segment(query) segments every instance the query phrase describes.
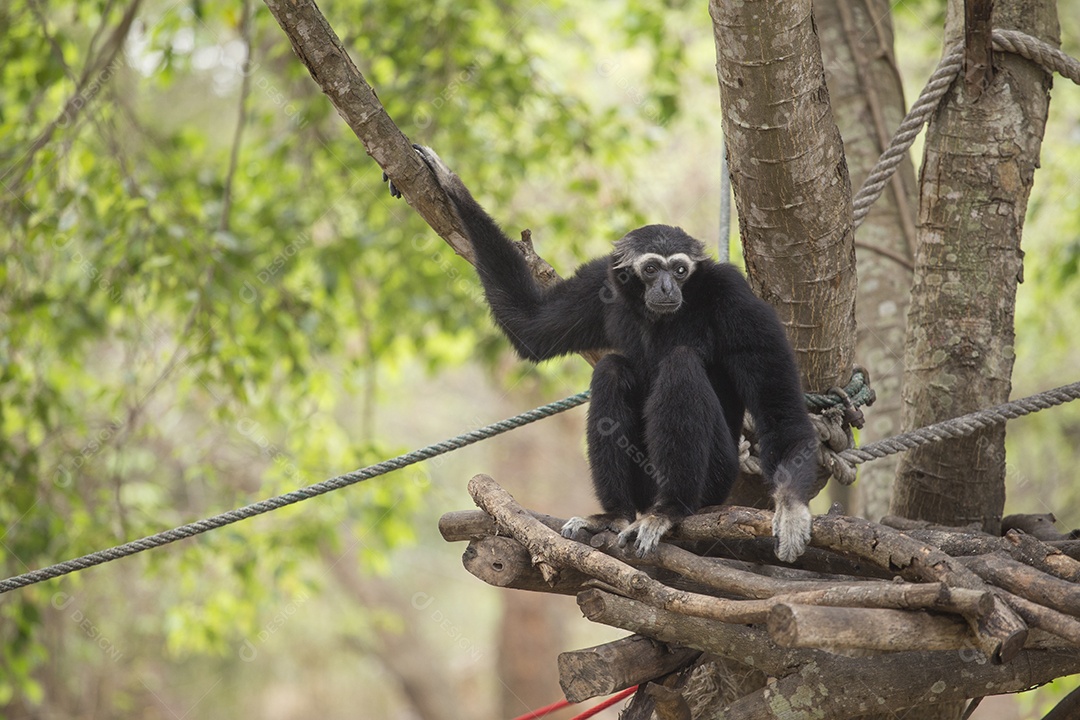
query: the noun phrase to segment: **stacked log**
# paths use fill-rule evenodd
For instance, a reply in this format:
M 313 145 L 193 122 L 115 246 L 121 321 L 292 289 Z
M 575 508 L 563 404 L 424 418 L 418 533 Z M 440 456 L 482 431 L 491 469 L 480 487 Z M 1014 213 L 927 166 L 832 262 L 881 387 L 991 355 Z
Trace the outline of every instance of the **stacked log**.
M 783 564 L 772 555 L 771 512 L 741 507 L 710 508 L 679 523 L 652 554 L 639 558 L 608 532 L 568 539 L 559 534 L 565 520 L 525 510 L 489 476 L 477 475 L 468 487 L 480 510 L 448 513 L 439 522 L 445 540 L 470 542 L 462 558 L 468 572 L 497 587 L 575 595 L 587 619 L 632 631 L 632 637 L 606 645 L 562 654 L 558 664 L 566 698 L 575 702 L 638 685 L 653 698 L 666 697 L 665 681 L 700 661 L 702 654 L 743 665 L 778 680 L 760 693 L 752 693 L 727 707 L 725 718 L 771 717 L 768 707 L 785 682 L 804 684 L 813 677 L 820 693 L 813 706 L 838 719 L 872 711 L 882 701 L 901 708 L 905 699 L 926 703 L 925 696 L 910 696 L 914 689 L 932 688 L 935 703 L 1016 691 L 1080 670 L 1080 564 L 1075 540 L 1059 535 L 1045 541 L 1014 528 L 1003 537 L 886 517 L 881 524 L 833 513 L 814 518 L 810 548 L 795 564 Z M 873 692 L 859 693 L 860 683 Z

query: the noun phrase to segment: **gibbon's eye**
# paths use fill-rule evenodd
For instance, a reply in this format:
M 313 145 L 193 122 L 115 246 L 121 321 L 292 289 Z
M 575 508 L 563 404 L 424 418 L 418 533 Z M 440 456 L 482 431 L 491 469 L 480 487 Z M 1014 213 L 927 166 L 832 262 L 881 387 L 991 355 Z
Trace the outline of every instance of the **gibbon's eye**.
M 654 264 L 649 264 L 644 267 L 643 272 L 647 275 L 652 275 L 657 273 L 659 268 Z
M 674 271 L 675 275 L 681 278 L 687 277 L 688 273 L 688 269 L 684 266 L 678 266 Z

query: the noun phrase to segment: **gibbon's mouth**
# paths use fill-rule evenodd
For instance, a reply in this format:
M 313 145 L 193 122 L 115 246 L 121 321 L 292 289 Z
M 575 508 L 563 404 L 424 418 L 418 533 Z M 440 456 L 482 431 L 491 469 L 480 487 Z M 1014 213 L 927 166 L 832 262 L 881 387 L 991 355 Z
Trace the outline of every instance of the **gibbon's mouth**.
M 652 312 L 659 314 L 670 314 L 675 312 L 680 308 L 682 303 L 681 302 L 655 303 L 647 303 L 647 308 Z

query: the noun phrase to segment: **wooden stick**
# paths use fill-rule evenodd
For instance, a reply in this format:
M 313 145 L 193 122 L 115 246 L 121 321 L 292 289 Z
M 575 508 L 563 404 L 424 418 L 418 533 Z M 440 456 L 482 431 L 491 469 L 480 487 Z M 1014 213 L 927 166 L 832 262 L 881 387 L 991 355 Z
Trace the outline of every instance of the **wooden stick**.
M 1038 628 L 1080 646 L 1080 621 L 1074 617 L 1043 606 L 1015 594 L 997 588 L 993 591 L 1013 608 L 1030 627 Z
M 1080 561 L 1068 555 L 1061 549 L 1028 533 L 1009 531 L 1003 538 L 984 534 L 942 529 L 940 526 L 905 528 L 904 533 L 925 543 L 932 545 L 953 556 L 968 556 L 995 553 L 1006 553 L 1014 559 L 1071 582 L 1080 581 Z M 891 522 L 899 522 L 894 518 L 889 518 Z
M 1072 616 L 1080 616 L 1080 585 L 1056 578 L 1010 558 L 997 555 L 983 555 L 964 559 L 965 564 L 984 580 L 1040 605 L 1048 607 Z
M 590 620 L 619 627 L 667 642 L 698 648 L 725 657 L 734 658 L 779 679 L 763 691 L 746 696 L 725 709 L 725 720 L 757 720 L 777 718 L 776 707 L 810 707 L 821 717 L 848 718 L 870 712 L 880 707 L 902 708 L 919 703 L 960 700 L 976 696 L 1014 692 L 1065 675 L 1080 672 L 1080 651 L 1075 649 L 1023 650 L 1014 661 L 1003 665 L 982 662 L 961 652 L 901 652 L 875 657 L 872 663 L 863 658 L 848 658 L 815 650 L 783 648 L 774 643 L 768 634 L 752 628 L 685 616 L 650 607 L 638 601 L 591 589 L 578 596 L 579 605 Z
M 775 605 L 793 603 L 841 607 L 909 609 L 939 609 L 976 618 L 992 610 L 991 594 L 965 589 L 951 589 L 940 583 L 913 584 L 872 581 L 841 584 L 826 582 L 778 580 L 717 565 L 716 561 L 700 558 L 682 549 L 662 543 L 648 558 L 640 559 L 616 545 L 614 533 L 600 533 L 593 540 L 596 548 L 630 565 L 658 567 L 671 575 L 671 579 L 654 577 L 667 585 L 680 580 L 695 591 L 717 591 L 756 599 L 746 600 L 715 599 L 715 617 L 729 622 L 764 623 Z M 515 539 L 503 536 L 492 536 L 471 542 L 463 557 L 463 563 L 470 573 L 493 586 L 574 595 L 589 585 L 590 577 L 571 568 L 562 569 L 555 577 L 545 578 L 534 565 L 528 550 Z
M 639 635 L 632 635 L 613 642 L 584 649 L 561 653 L 558 658 L 560 685 L 567 700 L 576 703 L 595 697 L 612 694 L 623 689 L 644 683 L 679 670 L 696 661 L 701 654 L 700 650 L 673 646 Z
M 785 603 L 773 607 L 768 619 L 768 630 L 771 637 L 779 644 L 786 647 L 843 650 L 859 649 L 890 652 L 907 651 L 957 650 L 973 647 L 975 639 L 969 625 L 960 618 L 890 609 L 841 608 Z
M 989 590 L 987 584 L 962 564 L 939 549 L 921 542 L 897 530 L 850 516 L 817 516 L 813 521 L 811 544 L 861 558 L 883 568 L 893 569 L 905 579 L 916 582 L 938 581 L 954 587 L 983 591 Z M 771 533 L 771 512 L 746 508 L 725 508 L 722 512 L 694 515 L 683 520 L 679 526 L 679 538 L 698 540 L 735 534 L 764 536 Z M 979 620 L 975 629 L 979 648 L 995 662 L 1006 662 L 1022 649 L 1027 635 L 1027 629 L 1020 617 L 999 598 L 994 598 L 993 610 Z
M 532 564 L 554 568 L 568 567 L 613 587 L 630 597 L 645 601 L 651 605 L 693 616 L 735 623 L 763 623 L 774 605 L 786 601 L 816 602 L 824 604 L 881 607 L 947 607 L 956 610 L 961 604 L 976 622 L 993 611 L 994 597 L 987 599 L 979 593 L 951 594 L 938 583 L 931 586 L 895 586 L 885 583 L 877 583 L 870 587 L 817 589 L 787 597 L 750 600 L 731 600 L 667 587 L 631 565 L 631 555 L 624 549 L 618 548 L 613 534 L 599 535 L 593 539 L 605 545 L 606 554 L 581 543 L 566 539 L 534 518 L 518 505 L 509 494 L 488 476 L 478 475 L 469 482 L 470 495 L 526 548 Z M 495 570 L 499 582 L 509 567 L 517 578 L 522 565 L 530 563 L 512 548 L 500 542 L 498 549 L 507 557 L 496 561 L 497 569 L 484 556 L 479 571 Z M 662 552 L 688 559 L 689 553 L 671 548 Z M 496 552 L 495 545 L 487 545 L 487 551 Z
M 621 628 L 671 644 L 694 648 L 739 661 L 777 677 L 785 676 L 807 662 L 828 663 L 833 656 L 822 651 L 784 648 L 774 643 L 765 631 L 739 624 L 730 624 L 704 618 L 693 617 L 652 607 L 644 603 L 592 588 L 578 595 L 578 604 L 586 618 L 592 621 Z
M 462 557 L 463 566 L 473 575 L 492 586 L 569 595 L 576 595 L 590 581 L 589 577 L 570 568 L 559 569 L 546 578 L 534 564 L 527 549 L 514 539 L 502 536 L 491 536 L 471 542 Z
M 496 520 L 497 524 L 526 547 L 536 564 L 554 567 L 570 567 L 611 586 L 626 594 L 655 606 L 699 617 L 727 618 L 732 615 L 730 602 L 704 595 L 671 589 L 654 580 L 644 572 L 581 543 L 563 537 L 531 516 L 513 500 L 512 496 L 487 475 L 477 475 L 470 480 L 468 489 L 475 501 Z
M 710 558 L 702 558 L 682 548 L 661 542 L 655 552 L 644 558 L 637 558 L 618 545 L 614 533 L 604 532 L 593 537 L 592 546 L 629 563 L 657 566 L 719 592 L 769 601 L 755 604 L 748 600 L 740 603 L 746 614 L 742 619 L 733 621 L 762 622 L 771 607 L 778 603 L 797 603 L 832 606 L 908 609 L 939 609 L 977 618 L 993 611 L 993 597 L 990 592 L 948 587 L 942 583 L 908 583 L 872 581 L 841 582 L 780 580 L 733 568 Z
M 438 528 L 444 540 L 448 542 L 468 541 L 496 534 L 497 530 L 495 520 L 485 512 L 481 510 L 450 511 L 442 515 L 438 522 Z M 525 510 L 547 527 L 559 532 L 566 520 L 529 510 Z

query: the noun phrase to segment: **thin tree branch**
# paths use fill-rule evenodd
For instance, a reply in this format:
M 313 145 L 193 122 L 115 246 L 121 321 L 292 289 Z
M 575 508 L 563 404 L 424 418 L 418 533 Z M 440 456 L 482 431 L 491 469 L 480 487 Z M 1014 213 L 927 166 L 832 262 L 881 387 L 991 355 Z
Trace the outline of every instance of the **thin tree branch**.
M 372 157 L 408 203 L 460 256 L 475 265 L 472 248 L 447 197 L 430 170 L 413 150 L 411 142 L 395 124 L 313 0 L 263 0 L 291 42 L 294 50 L 313 78 Z M 519 244 L 538 284 L 544 287 L 560 279 L 555 270 L 526 244 Z M 593 365 L 603 353 L 583 353 L 582 357 Z
M 228 169 L 225 178 L 221 212 L 218 229 L 223 232 L 229 230 L 234 180 L 238 165 L 243 133 L 247 122 L 248 114 L 247 100 L 250 94 L 251 82 L 251 59 L 253 50 L 252 35 L 251 0 L 243 0 L 239 33 L 244 45 L 244 57 L 241 67 L 242 79 L 238 102 L 238 114 L 230 153 Z
M 116 61 L 123 48 L 142 0 L 132 0 L 100 53 L 89 57 L 72 95 L 66 100 L 60 113 L 46 125 L 31 144 L 25 155 L 6 172 L 0 174 L 0 181 L 13 190 L 21 181 L 31 166 L 37 153 L 51 141 L 56 131 L 62 125 L 72 125 L 83 110 L 89 105 L 96 93 L 88 97 L 86 93 L 93 81 L 103 82 L 107 80 L 104 71 Z M 107 19 L 103 16 L 100 31 L 105 25 Z
M 910 272 L 914 272 L 914 265 L 911 260 L 891 250 L 881 247 L 856 239 L 854 242 L 855 247 L 862 248 L 875 253 L 891 260 L 900 265 Z M 899 177 L 898 174 L 893 177 Z

